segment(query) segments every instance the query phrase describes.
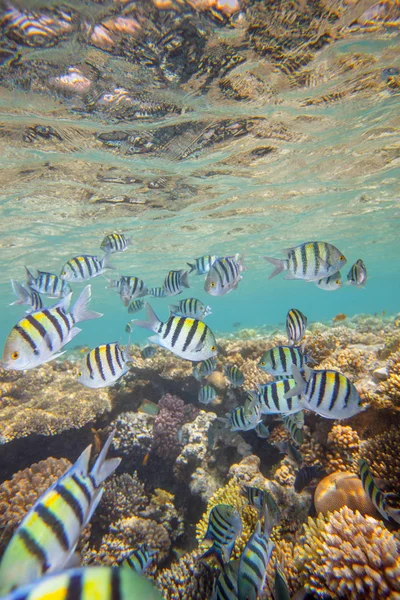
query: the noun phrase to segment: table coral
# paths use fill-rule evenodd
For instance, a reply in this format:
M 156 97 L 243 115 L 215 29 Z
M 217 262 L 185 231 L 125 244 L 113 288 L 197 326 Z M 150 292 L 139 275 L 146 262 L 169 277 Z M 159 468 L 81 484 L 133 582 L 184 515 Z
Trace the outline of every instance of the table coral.
M 380 522 L 369 516 L 364 517 L 358 511 L 354 512 L 346 506 L 339 510 L 328 514 L 327 518 L 308 519 L 308 523 L 304 527 L 304 535 L 295 550 L 298 562 L 298 567 L 307 590 L 319 596 L 332 596 L 355 600 L 375 600 L 379 598 L 400 598 L 400 545 L 396 539 Z

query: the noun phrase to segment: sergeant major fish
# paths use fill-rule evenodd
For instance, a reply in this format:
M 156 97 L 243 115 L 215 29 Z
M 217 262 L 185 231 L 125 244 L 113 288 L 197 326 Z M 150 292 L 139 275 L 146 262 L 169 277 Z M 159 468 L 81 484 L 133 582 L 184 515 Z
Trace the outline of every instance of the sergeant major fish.
M 293 364 L 302 370 L 308 361 L 308 356 L 299 348 L 291 346 L 278 346 L 264 352 L 258 364 L 259 367 L 266 373 L 276 376 L 280 376 L 291 377 Z
M 150 565 L 152 561 L 152 557 L 158 552 L 150 549 L 147 544 L 143 543 L 138 549 L 130 553 L 123 561 L 122 566 L 126 565 L 130 567 L 134 571 L 139 574 L 143 574 L 147 569 Z
M 295 477 L 294 488 L 297 494 L 298 493 L 302 492 L 304 488 L 310 484 L 312 480 L 317 479 L 321 479 L 327 476 L 325 471 L 321 465 L 314 465 L 312 466 L 305 466 L 298 470 Z
M 268 279 L 270 279 L 285 270 L 289 272 L 284 279 L 300 279 L 308 281 L 316 281 L 334 274 L 338 272 L 341 267 L 345 265 L 347 261 L 343 254 L 334 246 L 325 242 L 308 242 L 285 250 L 288 256 L 286 260 L 264 257 L 268 261 L 274 265 L 275 269 Z
M 238 254 L 234 256 L 223 257 L 216 260 L 211 267 L 209 271 L 206 279 L 204 288 L 206 292 L 214 296 L 221 296 L 226 294 L 237 288 L 240 281 L 242 279 L 241 272 L 245 270 L 242 257 Z
M 146 578 L 135 573 L 132 569 L 125 567 L 91 566 L 92 567 L 77 568 L 50 575 L 23 587 L 17 589 L 10 594 L 2 598 L 2 600 L 95 600 L 155 600 L 162 600 L 161 595 Z
M 228 379 L 232 386 L 233 387 L 240 387 L 244 382 L 245 378 L 243 374 L 239 368 L 235 365 L 225 365 L 224 370 L 224 374 Z
M 141 351 L 141 358 L 145 359 L 152 358 L 155 354 L 157 351 L 157 347 L 153 346 L 145 346 Z
M 387 495 L 382 492 L 378 487 L 373 477 L 368 464 L 365 459 L 360 459 L 359 463 L 360 477 L 365 491 L 380 514 L 386 519 L 392 518 L 395 521 L 400 524 L 400 510 L 390 507 L 387 502 Z
M 144 300 L 142 299 L 137 299 L 131 301 L 128 306 L 128 313 L 134 314 L 138 312 L 144 308 Z
M 145 296 L 148 294 L 148 290 L 147 286 L 143 280 L 136 277 L 130 276 L 121 276 L 119 280 L 110 280 L 107 288 L 115 288 L 120 295 L 122 302 L 124 306 L 128 306 L 130 302 L 134 299 L 140 298 Z
M 189 274 L 195 271 L 197 275 L 203 275 L 208 273 L 211 267 L 218 258 L 217 256 L 211 255 L 206 255 L 195 259 L 195 263 L 187 263 L 190 268 Z
M 102 250 L 108 254 L 112 253 L 121 252 L 125 251 L 131 243 L 131 239 L 126 237 L 122 234 L 117 233 L 113 233 L 106 236 L 103 240 L 100 247 Z
M 120 458 L 106 459 L 115 432 L 111 432 L 91 471 L 88 473 L 91 446 L 87 447 L 74 464 L 49 488 L 40 497 L 26 515 L 14 533 L 0 561 L 0 595 L 5 594 L 22 585 L 31 583 L 43 575 L 62 570 L 73 557 L 80 534 L 87 525 L 100 501 L 104 490 L 101 485 L 115 470 L 121 462 Z
M 335 291 L 343 286 L 340 271 L 328 277 L 323 278 L 315 282 L 317 287 L 325 291 Z
M 171 315 L 165 323 L 161 322 L 154 312 L 150 305 L 145 303 L 148 321 L 136 320 L 131 321 L 135 325 L 152 331 L 157 334 L 150 337 L 149 341 L 159 345 L 169 350 L 184 359 L 199 362 L 217 355 L 217 344 L 214 335 L 209 327 L 208 327 L 201 321 L 185 317 L 179 317 Z
M 17 297 L 17 300 L 10 304 L 11 306 L 16 305 L 26 304 L 30 307 L 25 313 L 31 313 L 41 309 L 43 307 L 43 303 L 39 293 L 32 289 L 31 288 L 27 289 L 20 284 L 16 280 L 11 280 L 12 289 Z
M 209 514 L 208 525 L 204 540 L 212 540 L 212 545 L 201 557 L 204 558 L 214 554 L 222 564 L 227 562 L 231 555 L 237 537 L 241 535 L 242 529 L 242 522 L 238 510 L 231 505 L 227 504 L 217 504 L 211 510 Z
M 286 400 L 285 395 L 295 384 L 295 380 L 292 378 L 281 380 L 263 384 L 258 386 L 258 391 L 250 392 L 250 397 L 258 399 L 261 404 L 261 414 L 286 414 L 295 413 L 301 410 L 300 400 L 301 396 L 294 396 L 287 399 Z
M 367 279 L 367 271 L 364 263 L 362 259 L 358 259 L 352 266 L 349 271 L 347 275 L 347 283 L 357 287 L 361 287 L 365 286 Z
M 3 368 L 20 370 L 31 369 L 56 358 L 64 353 L 59 351 L 82 330 L 75 326 L 77 322 L 98 318 L 103 314 L 88 310 L 88 305 L 91 298 L 91 288 L 89 284 L 81 293 L 71 311 L 67 312 L 70 304 L 72 293 L 67 296 L 54 306 L 37 311 L 24 317 L 12 329 L 6 341 L 2 359 L 0 363 Z
M 254 402 L 247 405 L 237 407 L 227 414 L 224 420 L 232 431 L 248 431 L 254 429 L 258 424 L 262 422 L 260 418 L 260 405 Z
M 254 531 L 246 545 L 240 558 L 238 573 L 238 600 L 255 600 L 265 583 L 267 567 L 275 544 L 269 540 L 271 529 L 270 519 L 265 516 L 264 527 L 264 531 L 261 533 L 261 524 L 258 520 Z
M 293 345 L 299 343 L 302 339 L 304 337 L 307 325 L 307 318 L 300 310 L 292 308 L 288 311 L 286 319 L 286 328 L 289 344 Z
M 150 289 L 148 293 L 149 295 L 155 298 L 163 298 L 167 296 L 167 294 L 164 288 L 162 287 L 154 287 Z
M 186 298 L 188 299 L 181 300 L 178 305 L 170 305 L 169 309 L 171 313 L 177 316 L 189 317 L 202 320 L 206 317 L 211 314 L 211 308 L 205 305 L 199 300 L 195 298 Z
M 85 255 L 77 256 L 71 259 L 63 266 L 60 276 L 62 280 L 72 282 L 82 282 L 101 275 L 105 272 L 106 269 L 113 269 L 109 263 L 109 254 L 107 254 L 101 259 L 95 256 Z
M 190 286 L 188 280 L 188 271 L 182 270 L 171 270 L 166 277 L 163 284 L 163 288 L 165 292 L 166 296 L 171 296 L 178 295 L 183 292 L 183 288 L 189 288 Z
M 282 421 L 285 427 L 289 432 L 292 440 L 295 444 L 300 445 L 303 443 L 303 432 L 302 430 L 304 426 L 304 411 L 299 411 L 294 414 L 282 415 Z
M 115 343 L 110 343 L 99 346 L 89 352 L 86 356 L 78 381 L 87 387 L 92 388 L 100 388 L 112 385 L 128 372 L 129 368 L 126 362 L 134 362 L 129 353 L 128 347 L 122 350 L 117 342 Z
M 342 374 L 333 370 L 311 370 L 306 364 L 304 369 L 305 375 L 305 380 L 296 365 L 293 365 L 292 369 L 293 375 L 296 381 L 296 386 L 291 389 L 285 396 L 288 398 L 294 395 L 303 395 L 300 403 L 302 407 L 312 411 L 324 417 L 334 419 L 344 419 L 355 415 L 367 408 L 362 405 L 361 399 L 354 385 Z
M 204 404 L 208 404 L 216 399 L 217 395 L 217 392 L 215 388 L 211 385 L 205 385 L 200 388 L 200 390 L 198 394 L 198 400 L 199 402 Z
M 214 585 L 213 593 L 210 600 L 236 600 L 237 596 L 237 580 L 239 563 L 239 559 L 228 561 L 225 565 L 224 565 Z
M 32 290 L 51 298 L 62 298 L 71 293 L 71 288 L 67 281 L 65 281 L 56 275 L 41 271 L 36 271 L 33 273 L 25 266 L 27 277 L 27 284 Z
M 206 377 L 216 370 L 217 362 L 215 358 L 210 358 L 203 361 L 194 366 L 193 371 L 193 376 L 199 381 Z

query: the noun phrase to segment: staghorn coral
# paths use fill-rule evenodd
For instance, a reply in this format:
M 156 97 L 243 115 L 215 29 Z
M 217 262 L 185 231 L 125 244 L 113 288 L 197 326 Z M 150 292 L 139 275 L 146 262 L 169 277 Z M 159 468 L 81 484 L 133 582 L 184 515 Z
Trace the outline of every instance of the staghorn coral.
M 6 545 L 14 530 L 22 520 L 27 512 L 41 495 L 71 466 L 71 462 L 64 458 L 58 459 L 50 457 L 47 459 L 34 464 L 27 468 L 14 474 L 11 480 L 3 482 L 0 487 L 0 529 L 5 528 L 0 540 L 0 548 Z
M 274 539 L 275 546 L 272 553 L 271 558 L 268 564 L 266 579 L 263 590 L 260 594 L 260 600 L 269 600 L 275 596 L 273 596 L 275 573 L 275 565 L 279 564 L 283 569 L 289 588 L 290 593 L 293 594 L 300 588 L 299 575 L 295 560 L 295 546 L 294 541 L 282 538 Z
M 332 594 L 350 600 L 373 600 L 377 598 L 398 598 L 400 594 L 400 546 L 395 537 L 382 526 L 380 522 L 369 516 L 364 517 L 358 511 L 354 512 L 346 506 L 339 510 L 328 514 L 327 518 L 308 519 L 308 523 L 304 527 L 304 535 L 295 550 L 298 565 L 306 590 L 318 595 L 331 597 Z
M 392 426 L 389 430 L 369 439 L 362 444 L 360 452 L 362 458 L 365 458 L 371 470 L 373 475 L 381 481 L 385 491 L 392 493 L 399 494 L 400 490 L 400 429 L 396 426 Z
M 157 574 L 155 581 L 157 586 L 165 600 L 203 600 L 211 597 L 214 582 L 218 574 L 218 570 L 213 568 L 199 560 L 201 553 L 197 550 L 194 551 L 180 558 L 178 562 L 173 564 L 169 569 L 165 569 Z
M 360 478 L 354 473 L 342 471 L 332 473 L 320 481 L 317 486 L 314 493 L 314 505 L 317 514 L 321 513 L 325 515 L 329 512 L 337 511 L 344 506 L 349 507 L 353 511 L 357 510 L 363 515 L 368 514 L 380 520 L 381 518 L 369 497 L 365 492 Z
M 159 400 L 160 411 L 154 420 L 153 439 L 153 443 L 152 448 L 157 456 L 161 458 L 173 461 L 179 455 L 182 445 L 178 438 L 178 432 L 182 426 L 186 423 L 194 420 L 200 410 L 193 405 L 185 405 L 184 401 L 178 397 L 170 394 L 166 394 Z

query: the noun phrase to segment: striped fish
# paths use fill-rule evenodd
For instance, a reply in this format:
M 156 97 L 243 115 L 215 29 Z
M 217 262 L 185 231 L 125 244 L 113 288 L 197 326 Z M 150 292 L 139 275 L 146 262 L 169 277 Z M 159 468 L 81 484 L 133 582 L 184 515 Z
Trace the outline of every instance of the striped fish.
M 163 287 L 154 287 L 150 289 L 148 293 L 149 295 L 155 298 L 163 298 L 167 296 L 167 294 Z
M 312 411 L 324 417 L 332 419 L 344 419 L 355 415 L 364 410 L 367 406 L 362 406 L 362 401 L 354 385 L 342 374 L 333 370 L 311 370 L 306 364 L 304 369 L 305 373 L 305 380 L 296 365 L 293 365 L 292 369 L 293 375 L 296 381 L 296 386 L 287 393 L 286 397 L 294 396 L 298 394 L 302 395 L 301 403 L 302 407 Z
M 215 583 L 211 600 L 237 600 L 237 583 L 239 560 L 237 559 L 232 561 L 227 562 L 223 567 L 218 578 Z
M 241 272 L 245 270 L 242 257 L 238 253 L 234 256 L 223 257 L 215 260 L 208 273 L 205 283 L 205 291 L 211 295 L 216 296 L 221 296 L 226 294 L 237 288 L 240 281 L 242 279 Z
M 295 365 L 302 371 L 307 362 L 308 358 L 299 347 L 287 346 L 277 346 L 277 347 L 267 350 L 262 356 L 258 365 L 265 373 L 268 373 L 274 376 L 282 376 L 290 377 L 292 374 L 292 366 Z
M 215 388 L 211 385 L 204 385 L 203 387 L 202 385 L 198 394 L 198 400 L 199 402 L 204 404 L 208 404 L 216 399 L 217 395 L 217 392 Z
M 308 242 L 286 250 L 287 256 L 286 260 L 264 257 L 269 262 L 275 266 L 275 269 L 268 279 L 270 279 L 285 270 L 289 272 L 284 279 L 300 279 L 308 281 L 317 281 L 338 272 L 342 266 L 346 264 L 347 260 L 339 250 L 334 246 L 325 242 Z
M 233 387 L 240 387 L 244 382 L 245 378 L 243 374 L 237 366 L 233 365 L 226 365 L 224 368 L 224 374 L 228 379 Z
M 163 288 L 165 292 L 166 296 L 173 296 L 182 293 L 183 288 L 189 288 L 190 286 L 188 282 L 188 271 L 182 270 L 177 270 L 175 271 L 171 270 L 166 277 L 163 284 Z
M 281 569 L 281 567 L 277 562 L 275 565 L 274 592 L 274 600 L 290 600 L 291 596 L 290 595 L 288 584 L 286 578 Z
M 280 441 L 274 444 L 282 454 L 287 454 L 291 460 L 299 465 L 303 464 L 303 458 L 301 454 L 297 448 L 292 444 L 285 440 Z M 301 430 L 299 430 L 301 433 L 302 436 Z
M 347 275 L 347 283 L 357 287 L 361 287 L 365 286 L 367 279 L 367 271 L 364 263 L 362 259 L 358 259 L 352 266 L 349 271 Z
M 304 337 L 307 325 L 307 318 L 300 310 L 292 308 L 288 311 L 286 319 L 286 330 L 289 344 L 293 345 L 299 343 Z
M 129 368 L 126 363 L 133 361 L 128 348 L 122 350 L 117 342 L 115 343 L 110 343 L 96 347 L 87 354 L 78 381 L 87 387 L 92 388 L 100 388 L 112 385 L 119 379 L 128 372 Z
M 388 520 L 391 518 L 398 523 L 400 523 L 400 510 L 388 506 L 387 501 L 387 495 L 380 490 L 376 484 L 369 467 L 365 459 L 360 459 L 359 463 L 360 477 L 365 491 L 378 511 L 384 518 Z
M 258 521 L 255 529 L 244 549 L 240 558 L 238 573 L 238 600 L 256 600 L 259 593 L 263 588 L 266 576 L 266 571 L 274 546 L 273 542 L 268 541 L 270 533 L 267 524 L 269 519 L 265 518 L 264 533 L 261 532 L 261 523 Z
M 185 317 L 178 317 L 171 315 L 166 323 L 160 321 L 148 303 L 145 303 L 148 321 L 134 320 L 132 324 L 153 331 L 157 334 L 150 337 L 149 341 L 161 346 L 172 352 L 176 355 L 184 359 L 196 362 L 205 360 L 217 355 L 217 344 L 214 335 L 210 329 L 201 321 Z
M 157 352 L 157 348 L 153 346 L 145 346 L 141 351 L 141 357 L 144 359 L 152 358 L 155 354 Z
M 259 510 L 263 510 L 265 506 L 265 492 L 266 491 L 254 486 L 249 486 L 245 485 L 243 488 L 243 492 L 247 499 L 250 504 Z
M 316 287 L 325 291 L 335 291 L 339 289 L 343 286 L 340 271 L 330 276 L 321 279 L 316 282 Z
M 9 305 L 18 305 L 25 304 L 30 307 L 26 312 L 28 314 L 41 309 L 43 307 L 43 303 L 39 293 L 32 289 L 27 289 L 20 284 L 16 280 L 11 280 L 11 285 L 14 292 L 18 299 Z
M 88 474 L 88 468 L 91 451 L 91 446 L 87 447 L 78 459 L 37 501 L 24 518 L 8 544 L 0 562 L 0 594 L 5 594 L 22 585 L 28 584 L 42 576 L 63 569 L 72 558 L 80 535 L 89 522 L 100 500 L 104 490 L 101 485 L 115 470 L 121 462 L 120 458 L 106 459 L 115 432 L 111 432 L 92 469 Z
M 212 546 L 201 556 L 204 558 L 211 555 L 215 555 L 221 563 L 227 562 L 230 558 L 237 537 L 241 535 L 242 531 L 242 522 L 238 510 L 229 504 L 217 504 L 211 510 L 209 515 L 208 526 L 204 540 L 212 540 Z
M 260 385 L 258 387 L 258 392 L 250 392 L 250 394 L 254 394 L 254 398 L 258 395 L 258 399 L 261 403 L 261 414 L 289 414 L 298 412 L 302 407 L 300 403 L 302 397 L 298 396 L 294 396 L 287 399 L 286 400 L 285 395 L 295 384 L 295 380 L 292 378 L 282 380 Z
M 131 239 L 126 237 L 122 234 L 117 233 L 113 233 L 106 236 L 103 240 L 100 247 L 104 252 L 108 254 L 111 253 L 122 252 L 126 250 L 131 243 Z
M 211 310 L 210 306 L 205 305 L 199 300 L 195 298 L 189 298 L 180 301 L 178 305 L 170 305 L 169 309 L 171 313 L 177 316 L 184 316 L 199 319 L 203 319 L 211 314 Z
M 281 418 L 285 428 L 289 431 L 291 438 L 295 444 L 300 445 L 303 443 L 303 434 L 302 430 L 304 426 L 304 411 L 300 411 L 293 414 L 285 415 Z
M 161 596 L 148 579 L 137 574 L 131 569 L 124 567 L 93 566 L 68 570 L 48 576 L 27 586 L 23 586 L 6 596 L 2 600 L 114 600 L 162 600 Z
M 295 477 L 294 488 L 297 494 L 298 493 L 302 492 L 304 488 L 310 484 L 312 480 L 316 479 L 320 479 L 325 478 L 327 474 L 321 465 L 317 465 L 305 466 L 298 470 Z
M 132 300 L 146 296 L 148 294 L 148 290 L 147 286 L 143 280 L 136 277 L 130 276 L 121 276 L 119 280 L 110 280 L 107 288 L 114 288 L 120 295 L 122 302 L 124 306 L 128 306 Z
M 53 298 L 61 298 L 65 297 L 71 292 L 71 288 L 67 281 L 64 281 L 56 275 L 41 271 L 36 271 L 33 273 L 25 266 L 27 277 L 27 284 L 31 289 L 48 297 Z
M 130 567 L 134 571 L 139 574 L 143 574 L 151 564 L 152 558 L 158 551 L 148 549 L 148 545 L 144 543 L 136 550 L 129 554 L 123 562 L 122 565 L 126 565 Z
M 270 432 L 268 426 L 264 425 L 265 424 L 261 422 L 256 426 L 254 430 L 257 436 L 258 437 L 262 439 L 266 439 L 270 436 Z
M 208 273 L 211 267 L 218 258 L 217 256 L 211 255 L 206 255 L 195 259 L 195 263 L 187 263 L 190 268 L 189 274 L 194 272 L 198 275 L 203 275 Z
M 85 255 L 78 256 L 71 259 L 62 267 L 60 278 L 65 281 L 76 282 L 82 282 L 103 274 L 106 269 L 113 269 L 109 264 L 109 255 L 107 254 L 101 259 L 95 256 Z
M 137 300 L 132 300 L 129 304 L 128 309 L 128 313 L 134 314 L 138 312 L 144 308 L 144 300 L 140 299 L 135 299 Z
M 81 293 L 71 311 L 67 312 L 70 304 L 72 292 L 53 307 L 43 309 L 26 316 L 15 325 L 7 338 L 1 362 L 2 368 L 20 370 L 31 369 L 56 358 L 64 353 L 59 351 L 82 330 L 74 325 L 79 322 L 100 317 L 103 315 L 89 310 L 88 305 L 91 298 L 91 288 L 89 284 Z
M 254 429 L 258 424 L 262 422 L 260 418 L 260 405 L 253 402 L 245 406 L 240 406 L 234 409 L 230 412 L 226 413 L 226 417 L 224 420 L 232 431 L 248 431 Z
M 217 364 L 217 360 L 214 358 L 210 358 L 201 362 L 197 365 L 193 367 L 193 376 L 199 381 L 206 377 L 215 371 Z

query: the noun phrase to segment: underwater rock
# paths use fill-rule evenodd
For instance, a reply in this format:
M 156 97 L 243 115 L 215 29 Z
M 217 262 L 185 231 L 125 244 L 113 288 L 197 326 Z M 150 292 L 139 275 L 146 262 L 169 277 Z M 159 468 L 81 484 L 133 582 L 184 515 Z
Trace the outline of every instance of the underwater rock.
M 380 522 L 369 516 L 362 516 L 358 511 L 354 512 L 347 507 L 337 510 L 326 517 L 310 518 L 304 528 L 304 534 L 296 548 L 299 570 L 306 589 L 314 594 L 329 597 L 333 594 L 351 600 L 374 600 L 378 598 L 396 598 L 400 592 L 400 548 L 398 540 Z
M 382 519 L 369 497 L 364 490 L 361 480 L 357 474 L 344 471 L 338 471 L 330 474 L 319 482 L 314 493 L 314 502 L 316 513 L 321 513 L 325 515 L 329 512 L 337 511 L 344 506 L 346 506 L 353 511 L 358 511 L 363 515 L 369 515 L 378 519 Z

